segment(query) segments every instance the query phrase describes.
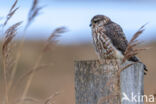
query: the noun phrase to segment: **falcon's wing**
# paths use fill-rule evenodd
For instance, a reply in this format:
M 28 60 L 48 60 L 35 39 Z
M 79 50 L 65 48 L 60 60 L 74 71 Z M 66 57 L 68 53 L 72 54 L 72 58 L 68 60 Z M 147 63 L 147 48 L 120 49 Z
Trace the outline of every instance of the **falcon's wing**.
M 112 23 L 109 24 L 105 26 L 106 34 L 111 40 L 113 44 L 115 47 L 116 48 L 119 50 L 124 54 L 125 51 L 128 45 L 128 42 L 122 29 L 120 26 L 120 25 L 117 24 L 112 22 Z
M 105 32 L 105 34 L 110 38 L 112 42 L 115 47 L 116 48 L 122 52 L 124 54 L 125 51 L 128 45 L 128 42 L 122 29 L 118 24 L 112 22 L 112 23 L 109 24 L 104 27 L 105 29 L 106 34 Z M 130 58 L 129 61 L 138 62 L 140 62 L 138 58 L 135 56 L 134 56 Z M 144 67 L 144 70 L 147 71 L 147 69 L 145 65 L 143 63 Z M 146 72 L 143 73 L 146 74 Z

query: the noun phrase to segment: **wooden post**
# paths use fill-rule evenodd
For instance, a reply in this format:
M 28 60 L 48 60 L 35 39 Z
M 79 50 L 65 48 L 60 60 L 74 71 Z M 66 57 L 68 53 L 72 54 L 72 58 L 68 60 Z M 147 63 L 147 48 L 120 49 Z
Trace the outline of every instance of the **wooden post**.
M 75 64 L 75 80 L 76 100 L 76 104 L 144 104 L 143 101 L 138 100 L 138 97 L 142 95 L 143 95 L 144 90 L 143 92 L 144 87 L 143 86 L 144 74 L 143 65 L 140 63 L 135 64 L 129 67 L 121 72 L 120 77 L 116 74 L 118 73 L 116 61 L 110 60 L 105 61 L 103 65 L 98 64 L 98 61 L 94 60 L 90 60 L 92 61 L 76 61 Z M 126 65 L 131 64 L 131 62 L 126 62 L 122 67 Z M 136 95 L 137 97 L 138 95 L 137 99 L 131 98 Z M 122 97 L 122 101 L 121 99 Z

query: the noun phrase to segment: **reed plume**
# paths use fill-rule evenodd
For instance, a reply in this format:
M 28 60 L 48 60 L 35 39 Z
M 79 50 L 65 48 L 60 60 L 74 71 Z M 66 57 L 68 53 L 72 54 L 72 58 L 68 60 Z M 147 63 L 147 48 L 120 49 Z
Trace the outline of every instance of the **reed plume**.
M 54 31 L 54 33 L 53 31 L 47 40 L 45 45 L 43 49 L 43 51 L 45 51 L 49 49 L 51 45 L 51 44 L 55 44 L 59 41 L 56 39 L 59 39 L 57 38 L 61 36 L 59 35 L 67 31 L 68 30 L 64 27 L 59 27 L 61 28 L 56 28 Z
M 38 0 L 33 0 L 33 3 L 31 8 L 29 12 L 27 24 L 25 27 L 24 32 L 24 34 L 19 45 L 18 49 L 14 63 L 15 63 L 14 67 L 13 67 L 10 79 L 12 79 L 12 81 L 9 82 L 9 89 L 12 87 L 13 79 L 14 79 L 17 68 L 18 63 L 21 56 L 22 50 L 24 44 L 25 36 L 26 31 L 29 26 L 38 14 L 41 8 L 42 7 L 38 7 Z M 16 3 L 13 4 L 15 5 L 11 7 L 14 8 L 18 0 L 16 0 Z M 12 8 L 11 10 L 13 10 Z
M 40 11 L 43 7 L 40 7 L 39 5 L 39 1 L 37 0 L 33 0 L 32 6 L 30 10 L 29 11 L 27 22 L 25 29 L 25 31 L 28 27 L 30 25 L 37 15 L 39 15 Z
M 17 33 L 17 29 L 21 24 L 23 22 L 19 22 L 15 24 L 10 27 L 6 30 L 5 35 L 4 41 L 2 45 L 2 51 L 3 61 L 2 59 L 3 65 L 3 72 L 4 80 L 4 84 L 5 88 L 4 86 L 5 90 L 5 103 L 8 104 L 9 103 L 8 96 L 8 86 L 7 71 L 7 66 L 10 66 L 7 64 L 7 60 L 9 60 L 8 57 L 9 59 L 8 55 L 9 53 L 8 49 L 9 51 L 9 45 L 13 39 L 16 35 Z
M 5 93 L 4 98 L 5 96 L 4 103 L 7 104 L 12 103 L 9 98 L 9 92 L 13 86 L 14 82 L 14 78 L 16 73 L 17 68 L 19 59 L 20 59 L 22 49 L 24 42 L 24 36 L 23 37 L 19 45 L 19 47 L 16 53 L 16 58 L 12 60 L 11 59 L 9 53 L 10 55 L 10 50 L 12 51 L 13 49 L 9 46 L 13 45 L 11 43 L 15 37 L 17 33 L 18 28 L 21 24 L 23 22 L 19 22 L 15 24 L 8 28 L 4 34 L 5 34 L 4 40 L 2 46 L 2 52 L 3 60 L 2 58 L 3 65 L 4 83 Z M 16 103 L 20 104 L 21 103 L 24 101 L 38 101 L 34 99 L 27 97 L 27 93 L 31 84 L 33 77 L 36 71 L 37 71 L 44 68 L 46 65 L 41 64 L 42 58 L 44 54 L 52 45 L 57 43 L 58 41 L 58 37 L 60 37 L 60 34 L 64 33 L 66 30 L 66 28 L 65 27 L 61 27 L 56 29 L 51 33 L 44 46 L 33 67 L 26 73 L 21 76 L 21 79 L 27 78 L 26 86 L 25 87 L 21 97 L 21 100 L 18 100 Z M 42 8 L 38 6 L 38 0 L 33 0 L 33 3 L 31 8 L 29 12 L 27 23 L 24 29 L 24 34 L 25 34 L 26 31 L 35 18 L 39 13 Z M 8 21 L 12 18 L 15 13 L 19 8 L 20 7 L 16 7 L 18 2 L 18 0 L 15 0 L 15 1 L 11 7 L 8 14 L 7 15 L 6 19 L 2 25 L 4 28 L 8 23 Z M 49 97 L 42 103 L 44 104 L 48 104 L 52 101 L 51 100 L 56 96 L 54 95 Z M 8 70 L 8 66 L 12 65 L 10 64 L 8 64 L 8 60 L 11 60 L 11 62 L 15 61 L 14 62 L 13 68 L 11 68 L 11 71 L 7 72 Z M 8 77 L 7 78 L 7 73 L 10 76 Z M 10 77 L 10 81 L 9 79 Z
M 7 26 L 6 25 L 11 18 L 19 8 L 20 7 L 16 7 L 16 5 L 18 1 L 19 0 L 16 0 L 11 7 L 8 14 L 7 14 L 5 22 L 4 22 L 3 26 Z
M 2 47 L 2 53 L 4 57 L 5 55 L 6 54 L 8 50 L 8 46 L 9 44 L 13 39 L 16 35 L 17 33 L 17 28 L 20 24 L 21 25 L 22 22 L 19 22 L 15 24 L 10 27 L 6 30 L 5 35 L 4 41 Z
M 146 24 L 144 25 L 134 34 L 132 38 L 128 44 L 128 45 L 124 54 L 125 58 L 124 56 L 123 62 L 124 62 L 129 59 L 129 58 L 134 56 L 138 54 L 140 51 L 146 50 L 149 48 L 135 48 L 143 42 L 138 41 L 137 38 L 143 33 L 145 29 L 144 28 Z

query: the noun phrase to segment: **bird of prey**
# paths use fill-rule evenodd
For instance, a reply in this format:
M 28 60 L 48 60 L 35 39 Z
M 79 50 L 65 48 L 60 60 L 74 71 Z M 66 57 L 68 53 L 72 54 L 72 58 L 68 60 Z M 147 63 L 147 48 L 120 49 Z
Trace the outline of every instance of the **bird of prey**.
M 91 20 L 91 24 L 90 24 L 92 31 L 93 43 L 100 59 L 107 59 L 111 58 L 122 59 L 124 58 L 124 52 L 125 52 L 128 45 L 128 42 L 122 29 L 118 24 L 112 21 L 109 17 L 102 15 L 95 15 Z M 132 57 L 128 59 L 130 61 L 143 63 L 135 56 Z M 147 71 L 147 69 L 145 65 L 144 66 L 144 70 Z

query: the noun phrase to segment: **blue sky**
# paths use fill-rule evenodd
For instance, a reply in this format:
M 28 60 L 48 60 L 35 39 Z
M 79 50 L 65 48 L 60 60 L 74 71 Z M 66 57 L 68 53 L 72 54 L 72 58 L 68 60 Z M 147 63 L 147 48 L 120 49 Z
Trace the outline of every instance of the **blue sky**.
M 40 5 L 46 5 L 44 9 L 42 11 L 41 9 L 41 14 L 37 17 L 33 23 L 29 28 L 27 32 L 27 36 L 25 36 L 29 39 L 34 39 L 38 38 L 39 39 L 48 37 L 48 36 L 56 27 L 65 26 L 70 30 L 66 33 L 60 38 L 62 43 L 80 42 L 84 42 L 91 41 L 91 30 L 89 26 L 91 18 L 95 15 L 98 14 L 102 14 L 106 15 L 112 19 L 112 20 L 121 25 L 128 39 L 144 24 L 147 23 L 149 24 L 146 26 L 146 30 L 144 33 L 140 38 L 142 40 L 148 40 L 148 41 L 156 39 L 156 28 L 155 30 L 156 24 L 156 2 L 131 2 L 115 1 L 117 2 L 109 1 L 104 1 L 106 2 L 91 0 L 93 1 L 79 1 L 77 0 L 76 2 L 72 1 L 67 1 L 62 2 L 61 0 L 57 1 L 58 0 L 40 0 Z M 26 21 L 28 12 L 32 2 L 32 0 L 19 0 L 18 6 L 20 6 L 20 8 L 15 15 L 8 24 L 11 24 L 15 22 L 23 20 Z M 1 1 L 0 8 L 0 16 L 3 17 L 5 16 L 13 2 L 13 0 L 0 0 Z

